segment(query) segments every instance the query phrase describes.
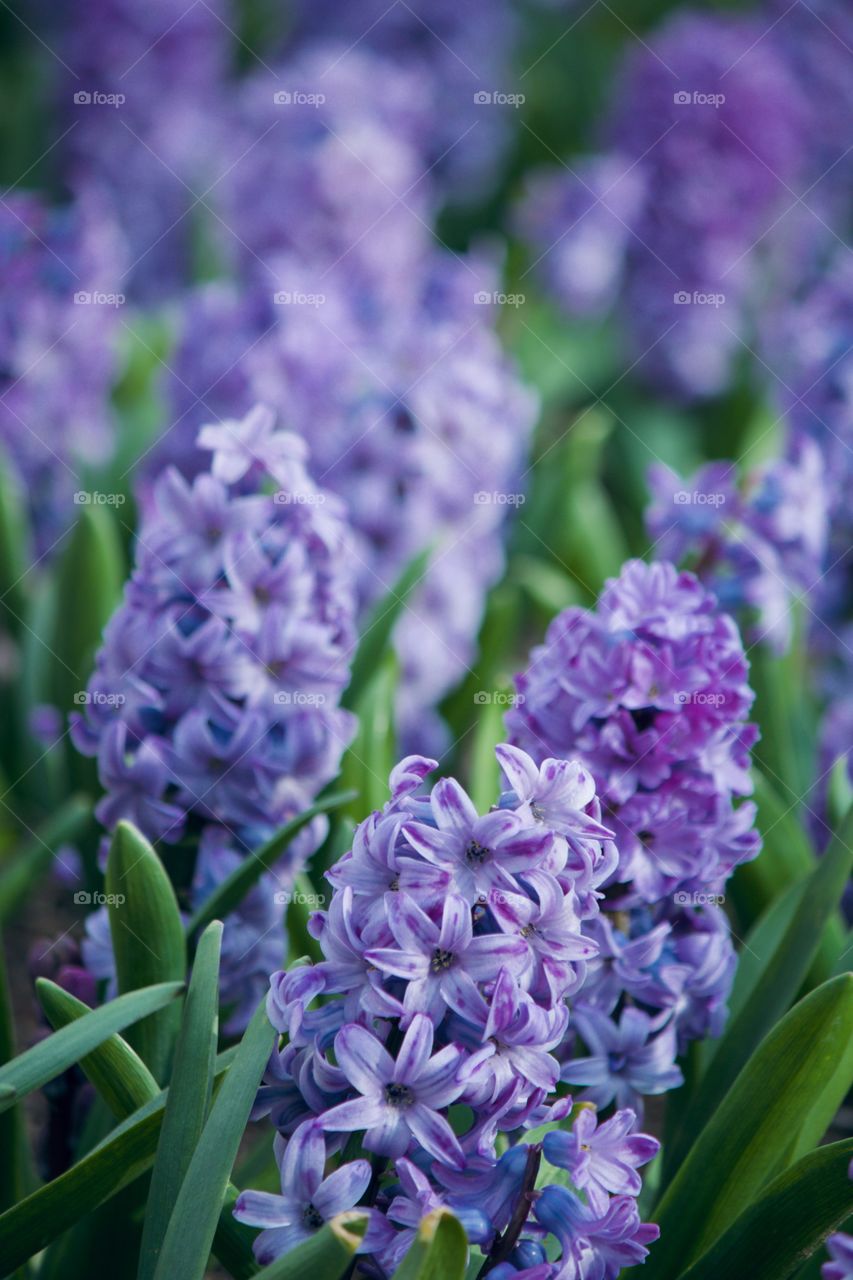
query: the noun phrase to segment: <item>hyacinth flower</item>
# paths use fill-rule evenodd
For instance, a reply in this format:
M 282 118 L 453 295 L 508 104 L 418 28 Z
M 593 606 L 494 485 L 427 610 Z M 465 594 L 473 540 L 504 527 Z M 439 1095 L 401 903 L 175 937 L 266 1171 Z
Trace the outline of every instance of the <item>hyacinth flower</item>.
M 563 1079 L 586 1088 L 581 1095 L 602 1106 L 612 1099 L 636 1108 L 641 1097 L 677 1087 L 681 1076 L 674 1059 L 689 1040 L 721 1031 L 735 960 L 726 917 L 720 908 L 727 878 L 738 864 L 756 856 L 760 846 L 753 802 L 739 799 L 750 792 L 749 753 L 757 734 L 746 718 L 753 700 L 743 648 L 736 626 L 696 577 L 669 564 L 631 561 L 605 587 L 596 610 L 569 608 L 556 618 L 515 683 L 520 696 L 506 720 L 514 742 L 546 770 L 548 756 L 576 757 L 601 802 L 601 821 L 614 831 L 613 857 L 595 883 L 601 902 L 582 930 L 597 946 L 576 1000 L 572 1053 L 563 1053 Z
M 188 912 L 287 820 L 304 810 L 334 775 L 353 731 L 353 718 L 338 706 L 354 641 L 351 549 L 348 532 L 337 500 L 315 486 L 305 469 L 303 441 L 277 427 L 271 410 L 258 406 L 243 419 L 203 430 L 201 445 L 211 451 L 210 468 L 189 484 L 174 470 L 163 474 L 137 540 L 136 566 L 119 609 L 109 623 L 89 688 L 86 714 L 74 717 L 73 736 L 80 751 L 96 757 L 104 791 L 96 813 L 107 831 L 128 818 L 151 840 L 191 852 L 195 870 L 182 891 Z M 281 958 L 283 899 L 296 870 L 323 835 L 323 820 L 316 820 L 294 842 L 273 875 L 266 875 L 228 923 L 224 943 L 224 986 L 239 1023 L 273 960 Z M 95 916 L 88 945 L 103 977 L 105 959 Z
M 576 1109 L 559 1081 L 561 1065 L 555 1053 L 573 1016 L 568 999 L 598 948 L 578 931 L 598 914 L 598 889 L 612 866 L 611 839 L 586 771 L 570 761 L 547 760 L 540 770 L 523 752 L 504 746 L 498 759 L 513 761 L 505 781 L 522 776 L 550 801 L 549 813 L 530 811 L 530 784 L 519 795 L 508 787 L 497 806 L 481 817 L 458 782 L 446 778 L 425 792 L 422 781 L 437 763 L 420 756 L 405 758 L 391 775 L 389 803 L 358 826 L 352 848 L 331 868 L 332 902 L 309 921 L 323 958 L 271 976 L 267 1016 L 286 1038 L 273 1053 L 254 1114 L 274 1119 L 282 1177 L 281 1197 L 242 1192 L 234 1212 L 241 1221 L 264 1228 L 254 1247 L 261 1262 L 284 1252 L 294 1232 L 320 1227 L 327 1216 L 318 1202 L 306 1213 L 302 1187 L 294 1187 L 295 1150 L 324 1143 L 336 1186 L 347 1186 L 348 1207 L 367 1208 L 370 1220 L 362 1251 L 388 1275 L 405 1252 L 422 1217 L 441 1206 L 452 1208 L 494 1272 L 527 1257 L 549 1280 L 576 1275 L 582 1258 L 605 1280 L 625 1265 L 642 1261 L 657 1229 L 640 1223 L 636 1208 L 638 1169 L 656 1154 L 658 1142 L 635 1131 L 636 1117 L 627 1107 L 598 1127 L 590 1104 Z M 551 968 L 548 983 L 539 982 L 528 951 L 539 911 L 559 897 L 566 903 L 561 925 L 550 919 L 556 952 L 567 945 L 573 963 Z M 532 1189 L 548 1182 L 545 1162 L 570 1173 L 574 1189 L 568 1213 L 565 1188 Z M 554 1122 L 553 1145 L 525 1139 L 525 1130 Z M 543 1245 L 549 1232 L 558 1238 L 563 1258 L 547 1264 Z M 509 896 L 530 903 L 528 914 L 500 912 Z M 366 1190 L 363 1156 L 350 1159 L 359 1149 L 369 1156 L 373 1174 Z M 436 892 L 435 868 L 445 875 L 443 892 Z M 459 1107 L 469 1108 L 471 1119 L 458 1123 Z
M 783 454 L 749 473 L 738 487 L 734 463 L 709 462 L 691 477 L 682 478 L 663 464 L 653 464 L 647 475 L 652 500 L 646 511 L 646 525 L 656 555 L 692 570 L 715 594 L 722 608 L 742 620 L 747 638 L 753 643 L 765 642 L 778 654 L 790 648 L 796 600 L 812 593 L 820 581 L 827 554 L 828 522 L 828 487 L 825 461 L 817 444 L 806 436 L 792 434 Z

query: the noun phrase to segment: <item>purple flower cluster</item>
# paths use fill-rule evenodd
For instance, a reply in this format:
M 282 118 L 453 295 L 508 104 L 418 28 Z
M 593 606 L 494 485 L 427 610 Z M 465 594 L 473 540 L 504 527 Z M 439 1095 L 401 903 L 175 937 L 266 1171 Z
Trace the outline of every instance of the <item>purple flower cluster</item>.
M 644 377 L 674 394 L 688 398 L 716 395 L 727 389 L 754 331 L 775 273 L 798 256 L 800 238 L 819 232 L 823 208 L 799 203 L 798 191 L 820 172 L 809 138 L 824 133 L 820 103 L 813 103 L 812 80 L 801 79 L 781 38 L 784 22 L 769 32 L 767 18 L 679 12 L 649 41 L 631 50 L 616 80 L 616 102 L 604 139 L 605 151 L 566 174 L 536 180 L 521 216 L 522 228 L 534 244 L 538 263 L 571 313 L 607 308 L 618 291 L 618 319 L 632 357 Z
M 646 512 L 646 525 L 656 555 L 691 569 L 715 594 L 722 608 L 746 620 L 748 638 L 753 642 L 765 641 L 779 654 L 790 647 L 793 609 L 797 599 L 813 590 L 821 575 L 827 547 L 827 480 L 823 456 L 814 440 L 793 434 L 783 455 L 753 470 L 738 487 L 734 463 L 710 462 L 686 480 L 662 464 L 653 464 L 647 475 L 652 500 Z
M 100 200 L 90 192 L 66 208 L 47 209 L 35 196 L 9 194 L 0 205 L 0 341 L 4 363 L 0 373 L 0 451 L 24 497 L 33 523 L 37 553 L 46 555 L 75 519 L 74 493 L 85 489 L 88 477 L 110 458 L 116 444 L 108 396 L 118 368 L 120 284 L 124 250 L 121 238 Z
M 643 1258 L 658 1229 L 638 1220 L 639 1166 L 654 1157 L 658 1142 L 635 1131 L 636 1115 L 624 1108 L 599 1125 L 592 1106 L 576 1108 L 557 1084 L 567 1073 L 555 1055 L 570 1027 L 569 999 L 579 990 L 598 949 L 587 929 L 598 917 L 600 889 L 618 861 L 587 770 L 573 761 L 548 759 L 539 768 L 519 749 L 505 745 L 496 751 L 509 787 L 498 805 L 482 817 L 455 779 L 442 779 L 425 795 L 420 786 L 437 762 L 417 756 L 406 757 L 390 775 L 391 800 L 356 828 L 352 849 L 327 873 L 334 890 L 328 911 L 315 913 L 309 924 L 324 958 L 273 975 L 267 1005 L 270 1019 L 287 1040 L 273 1053 L 255 1113 L 269 1115 L 277 1128 L 282 1194 L 245 1191 L 237 1201 L 236 1217 L 264 1229 L 254 1248 L 262 1263 L 297 1245 L 334 1213 L 361 1203 L 371 1212 L 364 1248 L 389 1273 L 403 1256 L 422 1217 L 443 1203 L 456 1212 L 498 1276 L 523 1274 L 551 1280 L 594 1274 L 604 1280 Z M 568 1173 L 572 1187 L 549 1185 L 542 1159 Z M 519 1133 L 572 1117 L 568 1127 L 518 1141 Z M 549 1233 L 558 1240 L 562 1260 L 548 1263 L 544 1245 Z M 339 1168 L 323 1178 L 326 1157 L 340 1154 Z M 498 1137 L 511 1134 L 514 1142 L 499 1154 Z
M 193 442 L 198 424 L 213 415 L 238 415 L 257 399 L 274 406 L 285 423 L 306 437 L 317 479 L 344 498 L 357 538 L 358 588 L 361 610 L 387 593 L 405 565 L 426 546 L 435 547 L 431 568 L 398 625 L 396 640 L 402 668 L 400 715 L 404 730 L 417 719 L 422 742 L 425 727 L 420 719 L 458 679 L 471 659 L 487 590 L 499 577 L 503 562 L 502 531 L 520 488 L 521 462 L 535 420 L 536 400 L 519 381 L 495 333 L 493 310 L 479 300 L 493 295 L 495 280 L 486 263 L 433 252 L 407 278 L 407 298 L 396 302 L 309 271 L 305 264 L 281 263 L 283 298 L 318 298 L 316 305 L 277 303 L 257 289 L 246 294 L 215 284 L 190 296 L 183 318 L 183 331 L 163 387 L 171 402 L 173 423 L 151 456 L 152 474 L 167 460 L 192 476 L 204 460 Z
M 726 918 L 720 907 L 726 880 L 736 865 L 757 855 L 759 844 L 753 802 L 734 803 L 751 790 L 749 752 L 758 734 L 746 718 L 753 700 L 742 643 L 732 618 L 718 610 L 715 598 L 690 572 L 679 573 L 670 563 L 630 561 L 605 588 L 595 611 L 569 607 L 552 622 L 543 645 L 533 649 L 528 668 L 516 678 L 519 700 L 506 719 L 513 740 L 537 761 L 553 755 L 577 757 L 595 781 L 606 824 L 614 831 L 618 859 L 602 883 L 602 911 L 584 927 L 599 947 L 577 999 L 574 1023 L 591 1056 L 567 1066 L 566 1080 L 588 1085 L 590 1098 L 598 1104 L 666 1090 L 681 1081 L 673 1059 L 689 1039 L 720 1033 L 735 960 Z
M 308 806 L 322 786 L 334 777 L 353 730 L 352 717 L 337 706 L 354 640 L 353 559 L 338 500 L 315 486 L 305 470 L 303 441 L 276 427 L 273 412 L 259 405 L 243 419 L 203 428 L 199 443 L 212 454 L 211 466 L 190 484 L 172 469 L 162 474 L 138 536 L 136 562 L 122 605 L 109 623 L 88 691 L 86 713 L 75 718 L 74 741 L 82 752 L 96 756 L 105 793 L 96 811 L 106 829 L 127 818 L 152 840 L 198 846 L 189 906 L 193 905 L 284 822 Z M 227 979 L 246 992 L 246 1005 L 271 955 L 280 963 L 283 943 L 274 877 L 267 877 L 226 927 L 225 955 L 235 962 Z M 277 871 L 284 883 L 323 833 L 316 825 L 295 842 Z M 267 938 L 266 950 L 252 952 L 259 938 Z

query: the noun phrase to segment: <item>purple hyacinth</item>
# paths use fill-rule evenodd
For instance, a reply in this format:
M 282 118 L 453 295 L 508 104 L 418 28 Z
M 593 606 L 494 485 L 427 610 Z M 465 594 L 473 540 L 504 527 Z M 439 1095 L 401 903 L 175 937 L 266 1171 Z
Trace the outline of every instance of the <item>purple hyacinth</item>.
M 277 304 L 257 287 L 244 296 L 222 286 L 210 286 L 190 299 L 183 318 L 183 332 L 163 388 L 171 403 L 172 425 L 145 463 L 149 477 L 167 460 L 192 477 L 204 463 L 195 443 L 197 427 L 217 416 L 242 415 L 257 398 L 276 407 L 282 420 L 306 437 L 317 479 L 344 498 L 357 535 L 358 583 L 361 611 L 388 592 L 407 563 L 428 545 L 435 548 L 432 565 L 397 625 L 396 638 L 402 669 L 400 712 L 405 731 L 415 723 L 423 736 L 424 719 L 474 658 L 474 643 L 488 589 L 501 575 L 506 514 L 523 496 L 518 476 L 536 413 L 535 398 L 521 385 L 495 334 L 493 309 L 477 300 L 492 295 L 496 277 L 484 262 L 432 252 L 406 278 L 406 300 L 381 303 L 381 280 L 372 292 L 336 277 L 324 282 L 319 266 L 311 282 L 311 266 L 288 261 L 282 281 L 291 299 L 323 296 L 317 305 Z
M 482 817 L 457 782 L 446 778 L 426 793 L 421 786 L 436 761 L 409 756 L 391 773 L 389 802 L 357 827 L 351 848 L 327 874 L 333 888 L 331 904 L 308 923 L 323 959 L 272 975 L 267 1005 L 270 1020 L 288 1039 L 273 1052 L 254 1115 L 269 1115 L 278 1129 L 280 1161 L 312 1124 L 323 1130 L 341 1173 L 356 1142 L 373 1156 L 372 1187 L 362 1203 L 371 1216 L 363 1249 L 387 1274 L 397 1266 L 424 1215 L 446 1204 L 498 1270 L 505 1264 L 544 1265 L 543 1233 L 556 1233 L 564 1254 L 553 1275 L 571 1275 L 577 1258 L 593 1259 L 601 1280 L 613 1280 L 620 1266 L 641 1261 L 657 1229 L 641 1225 L 636 1211 L 637 1169 L 657 1153 L 657 1141 L 634 1132 L 635 1115 L 625 1109 L 596 1130 L 594 1108 L 582 1105 L 573 1130 L 548 1153 L 527 1131 L 568 1117 L 573 1104 L 558 1081 L 571 1021 L 580 1015 L 568 1002 L 597 958 L 598 945 L 587 930 L 598 918 L 601 884 L 613 871 L 614 857 L 589 772 L 575 762 L 547 759 L 540 768 L 521 750 L 505 745 L 497 750 L 511 789 Z M 558 1168 L 571 1168 L 588 1198 L 570 1226 L 557 1224 L 544 1193 L 530 1193 L 548 1179 L 543 1156 Z M 629 1046 L 636 1085 L 668 1087 L 639 1047 Z M 273 1220 L 245 1210 L 240 1202 L 236 1216 L 267 1227 Z M 266 1230 L 255 1246 L 259 1257 L 268 1258 L 273 1236 Z M 647 1017 L 637 1009 L 626 1011 L 624 1024 Z M 652 1052 L 660 1063 L 665 1039 L 658 1037 Z M 498 1156 L 500 1138 L 510 1146 Z M 289 1200 L 280 1212 L 293 1216 Z
M 550 756 L 577 757 L 593 781 L 602 803 L 602 820 L 615 834 L 615 857 L 604 870 L 602 909 L 584 923 L 583 934 L 597 944 L 580 990 L 574 1026 L 591 1057 L 576 1044 L 570 1058 L 563 1052 L 563 1079 L 590 1086 L 590 1097 L 600 1105 L 611 1098 L 637 1107 L 643 1095 L 674 1087 L 680 1078 L 674 1057 L 689 1039 L 720 1032 L 735 961 L 726 919 L 719 907 L 726 880 L 736 865 L 759 852 L 753 803 L 737 800 L 750 792 L 749 751 L 757 732 L 746 720 L 753 698 L 743 648 L 734 623 L 691 573 L 678 573 L 671 564 L 631 561 L 606 585 L 596 611 L 570 608 L 557 617 L 516 682 L 520 700 L 506 718 L 513 740 L 536 760 Z
M 323 785 L 333 778 L 353 730 L 353 718 L 338 707 L 354 642 L 351 548 L 339 505 L 333 496 L 316 488 L 304 468 L 302 440 L 277 428 L 271 411 L 258 406 L 243 420 L 221 424 L 201 434 L 213 450 L 210 468 L 189 484 L 175 471 L 166 471 L 156 486 L 153 506 L 139 528 L 135 568 L 122 605 L 109 623 L 89 688 L 86 714 L 74 718 L 73 735 L 79 750 L 96 757 L 105 792 L 96 812 L 107 830 L 123 818 L 132 820 L 150 839 L 168 844 L 199 839 L 191 907 L 282 824 L 309 805 Z M 323 833 L 316 822 L 289 849 L 285 863 L 262 881 L 226 926 L 223 954 L 234 962 L 223 989 L 238 1004 L 237 1021 L 250 1006 L 259 977 L 281 951 L 282 892 L 276 895 L 276 881 L 284 885 Z
M 0 207 L 0 338 L 4 364 L 0 378 L 0 452 L 30 512 L 38 555 L 48 554 L 74 522 L 76 493 L 89 488 L 89 478 L 110 460 L 117 445 L 110 393 L 119 373 L 121 278 L 125 263 L 125 246 L 102 199 L 90 191 L 66 207 L 49 209 L 33 196 L 9 193 Z
M 692 569 L 713 591 L 723 608 L 742 619 L 750 642 L 766 642 L 779 654 L 790 646 L 795 603 L 818 585 L 827 553 L 828 481 L 824 460 L 816 443 L 808 437 L 793 435 L 783 455 L 754 470 L 737 488 L 734 463 L 708 462 L 694 476 L 683 479 L 662 464 L 654 464 L 647 473 L 652 500 L 646 514 L 647 529 L 657 555 Z
M 717 395 L 729 386 L 736 363 L 754 336 L 773 256 L 796 233 L 801 220 L 796 193 L 813 172 L 811 89 L 801 84 L 784 51 L 759 19 L 718 14 L 679 13 L 628 55 L 616 79 L 616 101 L 599 155 L 549 179 L 538 180 L 521 215 L 522 228 L 532 242 L 538 270 L 554 283 L 560 299 L 571 313 L 601 308 L 617 297 L 617 320 L 632 359 L 645 379 L 684 398 Z M 586 250 L 591 250 L 589 280 L 575 265 Z

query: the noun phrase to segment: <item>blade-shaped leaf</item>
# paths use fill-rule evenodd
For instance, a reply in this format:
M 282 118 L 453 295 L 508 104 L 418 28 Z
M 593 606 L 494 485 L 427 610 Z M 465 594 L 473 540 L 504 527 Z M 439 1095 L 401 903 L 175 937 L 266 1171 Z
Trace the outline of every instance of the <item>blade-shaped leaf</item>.
M 790 1149 L 790 1117 L 798 1115 L 804 1100 L 817 1097 L 841 1069 L 853 1075 L 853 975 L 845 975 L 828 982 L 804 998 L 769 1033 L 699 1135 L 676 1176 L 667 1189 L 655 1215 L 661 1227 L 661 1237 L 646 1262 L 645 1280 L 672 1280 L 690 1262 L 697 1258 L 753 1199 Z
M 317 816 L 347 804 L 356 797 L 353 791 L 340 791 L 324 797 L 287 823 L 256 851 L 245 859 L 216 889 L 194 914 L 186 927 L 187 935 L 191 937 L 214 919 L 226 916 L 235 909 L 264 872 L 273 868 L 275 863 L 298 833 Z
M 447 1209 L 441 1208 L 431 1212 L 421 1221 L 416 1237 L 393 1276 L 393 1280 L 464 1280 L 468 1254 L 468 1243 L 464 1229 L 458 1219 Z
M 853 809 L 834 836 L 826 853 L 805 883 L 799 904 L 739 1011 L 730 1022 L 684 1116 L 680 1139 L 665 1166 L 669 1172 L 677 1167 L 695 1135 L 715 1109 L 762 1038 L 774 1025 L 795 998 L 816 955 L 825 925 L 841 898 L 853 865 Z
M 354 1210 L 339 1214 L 327 1222 L 314 1236 L 258 1272 L 255 1280 L 302 1280 L 307 1276 L 315 1276 L 319 1280 L 340 1280 L 352 1262 L 355 1253 L 362 1241 L 368 1225 L 368 1215 Z
M 141 1105 L 157 1095 L 159 1089 L 156 1081 L 142 1060 L 118 1034 L 113 1034 L 91 1053 L 80 1059 L 79 1065 L 117 1117 L 123 1119 Z M 42 978 L 37 980 L 36 989 L 39 1000 L 52 1026 L 56 1029 L 69 1025 L 92 1012 L 88 1006 L 50 980 Z
M 368 615 L 352 662 L 350 683 L 342 697 L 342 705 L 350 710 L 355 709 L 376 672 L 383 662 L 391 642 L 393 629 L 413 593 L 424 577 L 432 554 L 432 548 L 427 547 L 411 560 L 387 594 L 376 603 Z
M 156 1280 L 202 1280 L 237 1152 L 275 1036 L 262 1003 L 252 1018 L 214 1103 L 176 1200 L 155 1273 Z
M 12 1086 L 19 1098 L 42 1086 L 88 1054 L 115 1033 L 168 1006 L 184 990 L 181 982 L 159 984 L 128 993 L 87 1014 L 30 1048 L 0 1069 L 0 1085 Z M 9 1104 L 0 1100 L 0 1109 Z
M 175 1203 L 194 1151 L 200 1139 L 209 1110 L 218 1031 L 219 962 L 223 925 L 215 920 L 205 931 L 200 940 L 188 989 L 164 1117 L 146 1209 L 138 1275 L 140 1280 L 148 1280 L 155 1272 L 160 1251 Z
M 853 1138 L 814 1150 L 773 1181 L 700 1260 L 682 1275 L 683 1280 L 784 1280 L 821 1244 L 828 1234 L 840 1227 L 853 1210 L 853 1185 L 846 1175 L 853 1153 Z
M 341 768 L 341 780 L 355 791 L 357 798 L 348 812 L 357 820 L 361 820 L 370 812 L 381 807 L 388 798 L 388 777 L 396 759 L 395 707 L 398 684 L 397 657 L 391 652 L 385 658 L 369 683 L 359 709 L 359 723 L 357 735 L 345 754 Z
M 169 877 L 151 845 L 139 831 L 126 821 L 117 825 L 110 847 L 105 882 L 109 905 L 110 928 L 119 990 L 125 992 L 157 982 L 183 978 L 186 971 L 186 944 L 178 904 Z M 161 1084 L 166 1077 L 181 1017 L 180 1005 L 176 1004 L 139 1024 L 126 1038 Z

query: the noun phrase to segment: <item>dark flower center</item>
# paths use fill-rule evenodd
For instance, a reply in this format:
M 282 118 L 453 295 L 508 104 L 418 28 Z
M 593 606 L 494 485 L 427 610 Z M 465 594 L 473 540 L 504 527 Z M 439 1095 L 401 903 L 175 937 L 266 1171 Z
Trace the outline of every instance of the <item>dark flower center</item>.
M 414 1095 L 409 1087 L 398 1083 L 393 1082 L 386 1085 L 385 1092 L 385 1098 L 388 1103 L 394 1107 L 403 1108 L 408 1107 L 414 1100 Z
M 483 864 L 489 856 L 491 852 L 488 847 L 483 846 L 475 840 L 471 840 L 468 845 L 465 851 L 465 856 L 466 860 L 470 865 L 479 866 Z
M 448 969 L 453 965 L 455 958 L 454 953 L 438 948 L 433 953 L 430 964 L 431 970 L 435 973 L 439 973 Z
M 313 1204 L 308 1203 L 303 1211 L 302 1218 L 304 1225 L 311 1230 L 318 1230 L 323 1226 L 325 1220 Z
M 627 1063 L 627 1059 L 624 1053 L 612 1052 L 608 1054 L 608 1064 L 612 1073 L 617 1073 L 623 1070 Z

